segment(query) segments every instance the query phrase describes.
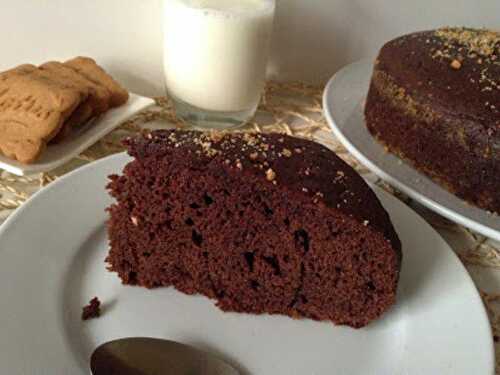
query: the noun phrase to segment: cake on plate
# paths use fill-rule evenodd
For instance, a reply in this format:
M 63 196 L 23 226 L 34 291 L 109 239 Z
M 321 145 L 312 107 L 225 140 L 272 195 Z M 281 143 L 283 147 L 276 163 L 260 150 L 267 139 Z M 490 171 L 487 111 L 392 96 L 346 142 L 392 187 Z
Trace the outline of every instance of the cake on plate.
M 391 152 L 410 162 L 418 169 L 461 198 L 491 212 L 500 213 L 500 32 L 463 28 L 443 28 L 438 30 L 418 32 L 394 39 L 383 46 L 376 60 L 365 108 L 366 123 L 371 134 Z
M 108 225 L 110 249 L 107 259 L 110 270 L 116 272 L 124 283 L 146 287 L 173 286 L 186 294 L 201 294 L 216 300 L 217 306 L 225 311 L 279 314 L 330 321 L 360 328 L 380 316 L 394 303 L 401 264 L 401 245 L 388 215 L 371 189 L 354 170 L 324 146 L 313 142 L 279 134 L 256 134 L 242 133 L 228 134 L 162 130 L 126 141 L 129 154 L 135 159 L 124 167 L 123 174 L 110 176 L 109 190 L 116 202 L 108 208 L 110 217 Z

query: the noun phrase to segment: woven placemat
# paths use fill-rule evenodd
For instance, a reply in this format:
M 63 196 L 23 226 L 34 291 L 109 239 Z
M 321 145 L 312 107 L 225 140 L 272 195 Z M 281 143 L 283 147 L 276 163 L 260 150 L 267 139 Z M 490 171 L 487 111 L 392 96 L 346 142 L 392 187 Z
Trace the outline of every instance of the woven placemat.
M 377 178 L 355 160 L 333 136 L 322 114 L 322 97 L 323 87 L 307 85 L 299 82 L 286 83 L 268 82 L 258 111 L 253 121 L 240 131 L 269 132 L 279 132 L 315 140 L 329 147 L 365 177 L 399 198 L 426 219 L 451 245 L 476 281 L 482 274 L 500 271 L 500 245 L 495 243 L 424 208 Z M 123 138 L 152 128 L 171 127 L 183 128 L 188 126 L 176 118 L 171 103 L 164 97 L 155 98 L 156 106 L 140 113 L 103 138 L 99 142 L 65 165 L 49 173 L 20 177 L 4 172 L 0 173 L 0 223 L 7 218 L 10 213 L 21 205 L 35 192 L 64 174 L 82 165 L 124 150 L 120 142 Z M 476 282 L 490 317 L 495 343 L 500 339 L 500 280 L 496 290 L 485 290 Z M 500 366 L 497 355 L 497 374 L 500 374 Z M 496 345 L 497 354 L 500 354 L 500 345 Z

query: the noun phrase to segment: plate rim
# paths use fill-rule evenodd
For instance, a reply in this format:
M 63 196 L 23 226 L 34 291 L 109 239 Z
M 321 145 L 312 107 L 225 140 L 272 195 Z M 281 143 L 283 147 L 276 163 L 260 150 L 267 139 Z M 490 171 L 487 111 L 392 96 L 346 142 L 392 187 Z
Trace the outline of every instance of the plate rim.
M 58 178 L 54 181 L 33 193 L 23 204 L 14 210 L 0 226 L 0 240 L 4 233 L 11 224 L 12 221 L 17 220 L 17 217 L 23 213 L 32 203 L 33 201 L 46 194 L 50 191 L 66 181 L 68 179 L 73 178 L 71 177 L 88 169 L 94 168 L 98 165 L 114 158 L 119 158 L 127 155 L 126 151 L 122 151 L 104 157 L 80 166 Z M 0 259 L 2 255 L 0 251 Z
M 362 164 L 375 174 L 391 184 L 410 197 L 418 201 L 428 208 L 452 221 L 477 232 L 496 241 L 500 241 L 500 231 L 478 222 L 442 205 L 438 202 L 415 190 L 404 183 L 393 177 L 375 164 L 359 149 L 349 141 L 335 121 L 335 116 L 331 107 L 331 96 L 335 94 L 334 86 L 336 79 L 340 74 L 354 68 L 355 66 L 369 64 L 370 59 L 362 59 L 345 66 L 335 73 L 330 79 L 325 87 L 322 98 L 323 112 L 329 126 L 337 138 L 348 151 L 352 155 Z M 405 164 L 412 168 L 415 172 L 426 178 L 429 178 L 418 171 L 411 165 L 405 162 Z M 431 180 L 436 187 L 442 190 L 446 190 Z
M 59 188 L 73 178 L 73 176 L 92 169 L 97 168 L 101 165 L 111 162 L 115 159 L 130 158 L 126 152 L 119 152 L 89 163 L 78 168 L 66 174 L 57 180 L 36 192 L 22 206 L 15 210 L 0 227 L 0 241 L 5 232 L 15 225 L 15 223 L 18 219 L 26 210 L 31 209 L 32 204 L 54 189 Z M 446 252 L 454 258 L 456 264 L 462 275 L 464 282 L 473 287 L 474 295 L 478 302 L 478 307 L 481 313 L 482 320 L 486 322 L 489 333 L 486 344 L 489 348 L 488 355 L 488 361 L 492 370 L 490 374 L 494 374 L 495 353 L 491 328 L 486 309 L 482 301 L 479 293 L 470 275 L 463 264 L 447 242 L 443 239 L 441 235 L 416 212 L 402 202 L 396 197 L 383 190 L 372 183 L 370 185 L 372 189 L 383 194 L 392 200 L 396 201 L 403 206 L 414 215 L 421 219 L 422 223 L 435 233 L 446 246 Z

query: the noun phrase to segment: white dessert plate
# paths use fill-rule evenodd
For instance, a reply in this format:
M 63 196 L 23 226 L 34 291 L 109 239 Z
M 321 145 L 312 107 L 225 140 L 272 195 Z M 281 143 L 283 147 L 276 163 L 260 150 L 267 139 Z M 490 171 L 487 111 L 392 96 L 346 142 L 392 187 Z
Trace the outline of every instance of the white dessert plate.
M 438 374 L 447 375 L 493 374 L 494 360 L 492 336 L 487 316 L 479 295 L 466 271 L 446 242 L 421 218 L 397 199 L 378 189 L 377 194 L 390 214 L 403 243 L 404 257 L 397 304 L 379 320 L 365 328 L 357 330 L 309 320 L 294 320 L 284 316 L 252 315 L 221 312 L 207 297 L 183 295 L 172 288 L 150 290 L 122 285 L 116 275 L 108 272 L 104 262 L 108 249 L 105 225 L 105 208 L 112 202 L 105 190 L 108 175 L 119 172 L 129 159 L 125 154 L 118 154 L 84 167 L 63 177 L 36 194 L 10 217 L 0 229 L 0 330 L 0 373 L 12 375 L 31 374 L 58 374 L 87 375 L 89 354 L 104 341 L 131 336 L 146 336 L 172 339 L 207 350 L 229 361 L 245 375 L 324 375 Z M 81 309 L 93 296 L 98 296 L 104 304 L 103 315 L 95 320 L 81 321 Z
M 370 170 L 412 198 L 443 216 L 490 238 L 500 241 L 500 217 L 467 203 L 449 192 L 396 156 L 387 153 L 381 145 L 375 141 L 365 126 L 364 113 L 364 102 L 368 91 L 373 65 L 371 61 L 363 60 L 346 66 L 334 75 L 327 85 L 323 97 L 323 103 L 324 113 L 329 124 L 336 136 L 348 151 Z
M 31 164 L 24 164 L 4 156 L 0 154 L 0 168 L 12 173 L 20 176 L 24 175 L 49 171 L 58 167 L 67 162 L 82 152 L 138 112 L 154 104 L 154 100 L 131 93 L 127 103 L 117 108 L 110 110 L 99 118 L 93 120 L 73 133 L 60 143 L 49 145 L 43 152 L 38 160 Z

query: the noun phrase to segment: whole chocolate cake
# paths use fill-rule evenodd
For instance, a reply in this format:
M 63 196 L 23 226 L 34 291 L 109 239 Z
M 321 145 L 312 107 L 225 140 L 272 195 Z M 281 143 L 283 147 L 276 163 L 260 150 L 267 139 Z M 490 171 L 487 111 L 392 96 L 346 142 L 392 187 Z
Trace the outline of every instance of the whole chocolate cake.
M 444 28 L 438 30 L 413 33 L 388 42 L 381 50 L 376 61 L 365 109 L 366 122 L 369 130 L 390 151 L 411 162 L 418 169 L 461 198 L 489 211 L 500 213 L 500 33 L 492 31 L 461 28 Z
M 279 314 L 331 321 L 356 327 L 362 327 L 378 317 L 394 303 L 401 262 L 401 244 L 386 212 L 375 195 L 360 176 L 331 151 L 316 143 L 278 134 L 215 134 L 175 131 L 157 131 L 148 135 L 126 141 L 129 152 L 135 159 L 126 166 L 121 176 L 110 176 L 109 191 L 116 201 L 110 208 L 109 230 L 110 250 L 107 260 L 111 271 L 116 271 L 124 283 L 147 287 L 172 286 L 187 294 L 199 293 L 217 300 L 217 306 L 226 311 Z

